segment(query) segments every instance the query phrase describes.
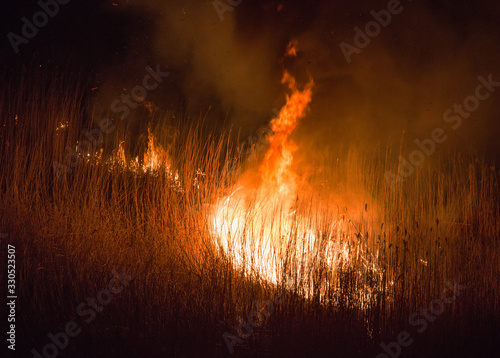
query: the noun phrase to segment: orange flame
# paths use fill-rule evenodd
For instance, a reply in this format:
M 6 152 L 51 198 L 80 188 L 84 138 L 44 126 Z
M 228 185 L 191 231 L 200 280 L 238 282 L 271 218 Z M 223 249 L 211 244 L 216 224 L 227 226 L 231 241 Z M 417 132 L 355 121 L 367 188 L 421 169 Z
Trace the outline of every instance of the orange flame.
M 142 162 L 141 163 L 138 156 L 133 159 L 128 159 L 124 147 L 125 141 L 120 142 L 116 150 L 106 162 L 109 167 L 122 170 L 128 170 L 137 173 L 141 172 L 145 173 L 158 172 L 162 170 L 170 177 L 174 178 L 174 180 L 178 180 L 178 174 L 172 172 L 171 160 L 166 150 L 161 146 L 155 143 L 155 138 L 150 128 L 148 126 L 148 138 L 147 147 L 144 153 Z
M 291 40 L 287 46 L 286 51 L 286 56 L 291 57 L 296 57 L 297 55 L 297 48 L 298 44 L 296 40 Z
M 277 190 L 282 199 L 290 199 L 296 193 L 296 175 L 291 168 L 293 159 L 293 154 L 297 149 L 297 145 L 289 138 L 298 123 L 298 120 L 304 117 L 307 106 L 311 100 L 312 92 L 312 88 L 314 84 L 312 80 L 308 83 L 303 91 L 297 90 L 295 79 L 287 72 L 285 72 L 282 81 L 283 84 L 287 83 L 292 93 L 291 97 L 287 95 L 287 101 L 285 106 L 281 110 L 278 117 L 271 121 L 271 127 L 274 133 L 271 137 L 268 138 L 270 145 L 260 169 L 262 181 L 262 187 L 271 190 Z
M 295 215 L 291 208 L 297 191 L 296 174 L 293 168 L 293 154 L 298 148 L 290 138 L 299 120 L 304 117 L 307 107 L 311 100 L 313 81 L 309 82 L 302 91 L 298 90 L 295 79 L 286 71 L 282 79 L 282 84 L 287 84 L 292 92 L 277 117 L 271 121 L 272 135 L 268 137 L 270 146 L 259 169 L 260 184 L 256 191 L 248 189 L 240 181 L 230 195 L 220 199 L 214 207 L 213 229 L 218 245 L 226 253 L 231 255 L 235 266 L 244 270 L 249 269 L 247 264 L 249 259 L 256 265 L 251 268 L 257 275 L 273 283 L 278 282 L 280 274 L 277 262 L 281 260 L 283 251 L 299 236 L 306 239 L 308 245 L 315 241 L 315 236 L 306 224 L 292 226 Z
M 148 126 L 148 144 L 147 151 L 144 153 L 143 168 L 144 171 L 151 170 L 156 170 L 165 165 L 167 169 L 170 168 L 170 160 L 167 153 L 161 146 L 155 145 L 154 137 L 152 133 L 150 128 Z

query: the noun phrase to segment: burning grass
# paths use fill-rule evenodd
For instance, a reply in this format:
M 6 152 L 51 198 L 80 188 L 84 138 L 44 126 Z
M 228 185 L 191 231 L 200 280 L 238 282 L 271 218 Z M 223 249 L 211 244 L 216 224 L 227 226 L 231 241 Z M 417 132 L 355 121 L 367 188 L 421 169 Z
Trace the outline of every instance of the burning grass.
M 310 161 L 313 174 L 304 178 L 294 168 L 291 155 L 297 149 L 288 137 L 292 129 L 278 119 L 290 119 L 287 105 L 273 124 L 274 135 L 261 162 L 246 163 L 239 156 L 228 132 L 207 129 L 202 119 L 171 124 L 170 116 L 144 115 L 151 127 L 136 146 L 130 146 L 128 124 L 115 122 L 118 127 L 97 150 L 58 181 L 51 163 L 63 162 L 67 145 L 77 144 L 84 117 L 80 90 L 61 82 L 41 85 L 27 79 L 16 94 L 1 94 L 0 201 L 0 225 L 21 253 L 18 264 L 22 330 L 26 353 L 45 344 L 46 335 L 74 316 L 74 308 L 87 296 L 92 296 L 109 280 L 108 273 L 120 267 L 137 277 L 124 294 L 105 311 L 64 353 L 73 356 L 221 356 L 228 353 L 221 334 L 236 331 L 239 319 L 255 309 L 254 302 L 269 299 L 277 289 L 284 299 L 261 328 L 235 350 L 239 356 L 376 356 L 380 342 L 392 340 L 400 330 L 410 330 L 407 317 L 439 295 L 447 280 L 455 279 L 469 287 L 420 340 L 404 351 L 406 356 L 476 356 L 479 348 L 485 356 L 493 352 L 492 338 L 498 326 L 498 275 L 500 216 L 499 171 L 479 160 L 458 155 L 442 158 L 438 165 L 426 166 L 393 189 L 382 178 L 390 164 L 391 151 L 335 153 L 332 149 Z M 227 163 L 245 164 L 245 173 L 239 176 Z M 307 94 L 307 87 L 301 91 L 291 84 L 292 93 Z M 165 127 L 175 128 L 174 135 L 165 135 Z M 296 120 L 305 113 L 294 113 Z

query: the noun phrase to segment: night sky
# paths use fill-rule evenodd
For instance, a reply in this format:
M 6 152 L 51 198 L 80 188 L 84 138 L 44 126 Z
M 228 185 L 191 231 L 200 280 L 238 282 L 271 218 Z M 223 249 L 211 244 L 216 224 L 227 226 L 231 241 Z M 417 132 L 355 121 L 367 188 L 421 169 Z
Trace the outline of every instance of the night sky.
M 60 357 L 433 357 L 498 357 L 500 263 L 500 0 L 1 0 L 0 5 L 0 211 L 1 282 L 8 281 L 9 332 L 3 330 L 4 347 L 17 339 L 17 356 Z M 119 280 L 126 290 L 114 300 L 116 284 Z
M 109 108 L 112 100 L 143 80 L 146 66 L 160 67 L 171 74 L 157 90 L 147 96 L 155 105 L 178 115 L 208 113 L 209 120 L 228 124 L 249 134 L 272 119 L 273 109 L 282 107 L 286 90 L 280 83 L 283 70 L 288 69 L 303 86 L 311 77 L 315 83 L 310 113 L 300 124 L 295 133 L 297 142 L 305 147 L 314 143 L 343 143 L 369 147 L 380 143 L 399 142 L 404 131 L 406 144 L 411 150 L 417 141 L 429 138 L 434 129 L 441 128 L 448 139 L 438 147 L 461 152 L 484 153 L 488 159 L 500 159 L 500 147 L 496 144 L 500 131 L 500 88 L 490 84 L 500 82 L 499 42 L 500 38 L 500 4 L 496 1 L 437 0 L 367 1 L 187 1 L 133 0 L 125 1 L 71 0 L 59 8 L 27 43 L 11 44 L 13 35 L 22 36 L 23 16 L 31 21 L 42 6 L 35 1 L 8 0 L 1 3 L 1 59 L 3 76 L 17 76 L 25 65 L 49 75 L 66 71 L 79 74 L 89 82 L 89 95 L 94 105 Z M 374 25 L 371 29 L 374 36 L 365 38 L 363 46 L 346 56 L 345 49 L 354 49 L 357 27 L 366 36 L 366 25 L 375 20 L 374 14 L 386 14 L 391 7 L 393 11 L 384 26 Z M 475 95 L 481 77 L 492 86 L 488 93 L 479 91 L 484 100 L 469 99 L 468 107 L 474 110 L 462 112 L 453 105 L 464 106 L 464 100 Z M 285 59 L 284 54 L 289 41 L 297 41 L 298 53 L 295 59 Z

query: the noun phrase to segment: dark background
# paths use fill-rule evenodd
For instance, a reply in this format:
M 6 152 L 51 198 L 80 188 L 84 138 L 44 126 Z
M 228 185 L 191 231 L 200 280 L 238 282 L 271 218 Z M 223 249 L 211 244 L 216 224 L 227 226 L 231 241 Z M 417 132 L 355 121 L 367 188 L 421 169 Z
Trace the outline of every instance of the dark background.
M 500 82 L 499 44 L 500 36 L 500 6 L 496 1 L 402 0 L 403 12 L 393 17 L 391 23 L 359 54 L 353 54 L 351 65 L 347 63 L 339 47 L 342 42 L 353 44 L 354 26 L 362 28 L 372 19 L 369 11 L 387 9 L 387 1 L 244 1 L 220 19 L 211 1 L 185 1 L 133 0 L 125 1 L 73 0 L 60 7 L 58 14 L 15 54 L 7 38 L 9 31 L 20 35 L 23 15 L 30 19 L 39 9 L 37 2 L 7 0 L 0 5 L 1 62 L 4 73 L 15 77 L 23 66 L 48 74 L 67 72 L 77 73 L 89 81 L 89 95 L 96 106 L 109 109 L 111 102 L 143 79 L 146 65 L 154 67 L 158 64 L 171 73 L 162 85 L 148 97 L 157 107 L 181 115 L 207 113 L 210 121 L 227 123 L 247 134 L 268 123 L 273 114 L 272 109 L 283 106 L 286 89 L 279 83 L 283 70 L 289 69 L 303 85 L 311 76 L 315 82 L 311 111 L 296 130 L 296 140 L 304 148 L 313 143 L 343 143 L 369 147 L 389 140 L 399 143 L 404 130 L 407 146 L 411 151 L 415 139 L 427 138 L 435 127 L 443 128 L 450 138 L 443 146 L 454 151 L 485 153 L 488 159 L 500 158 L 497 140 L 500 130 L 500 101 L 496 92 L 454 132 L 442 119 L 443 112 L 475 91 L 479 74 L 486 78 L 491 73 Z M 298 40 L 298 58 L 284 60 L 283 55 L 289 40 Z

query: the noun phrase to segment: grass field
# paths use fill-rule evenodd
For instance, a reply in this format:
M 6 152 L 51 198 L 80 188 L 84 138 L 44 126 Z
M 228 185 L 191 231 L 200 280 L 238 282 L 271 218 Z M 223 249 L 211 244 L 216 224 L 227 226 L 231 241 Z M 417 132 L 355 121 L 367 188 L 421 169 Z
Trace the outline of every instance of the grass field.
M 51 342 L 47 334 L 63 331 L 67 321 L 75 320 L 82 331 L 56 354 L 61 357 L 204 357 L 231 356 L 227 341 L 237 357 L 390 357 L 380 345 L 396 341 L 403 331 L 408 331 L 407 346 L 393 349 L 393 357 L 497 357 L 500 326 L 500 170 L 476 157 L 443 152 L 392 189 L 384 179 L 386 170 L 398 171 L 394 159 L 400 150 L 379 146 L 370 151 L 325 149 L 298 171 L 300 189 L 295 197 L 292 214 L 284 203 L 274 202 L 271 210 L 261 211 L 266 199 L 252 194 L 236 199 L 232 207 L 221 205 L 260 161 L 259 152 L 252 161 L 238 154 L 238 142 L 226 128 L 211 128 L 203 118 L 184 117 L 173 120 L 171 113 L 138 113 L 124 121 L 114 120 L 115 129 L 88 156 L 80 155 L 78 164 L 59 177 L 52 165 L 66 162 L 67 144 L 77 152 L 82 129 L 97 129 L 102 113 L 93 112 L 83 95 L 86 89 L 67 79 L 36 80 L 28 76 L 12 91 L 4 91 L 0 98 L 0 226 L 3 253 L 9 243 L 16 247 L 18 354 L 30 357 Z M 97 295 L 113 277 L 113 269 L 135 278 L 87 323 L 78 312 L 79 304 Z M 151 129 L 136 133 L 129 125 L 136 121 Z M 6 260 L 2 260 L 1 281 L 6 282 Z M 443 301 L 443 289 L 457 295 Z M 419 309 L 433 305 L 429 313 Z M 254 319 L 254 328 L 245 324 Z M 236 229 L 231 220 L 239 219 Z

